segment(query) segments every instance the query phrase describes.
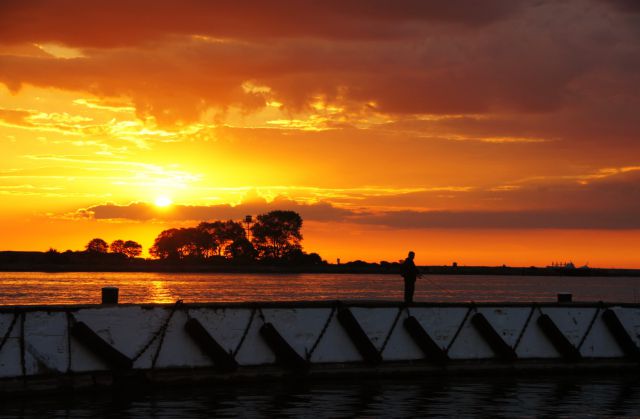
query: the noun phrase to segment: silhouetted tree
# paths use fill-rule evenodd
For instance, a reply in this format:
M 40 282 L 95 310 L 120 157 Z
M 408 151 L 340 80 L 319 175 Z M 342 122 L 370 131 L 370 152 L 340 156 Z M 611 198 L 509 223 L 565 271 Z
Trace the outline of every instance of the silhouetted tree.
M 300 215 L 292 211 L 272 211 L 266 214 L 258 215 L 255 223 L 251 228 L 253 240 L 249 242 L 246 232 L 241 223 L 231 220 L 224 221 L 202 222 L 198 226 L 190 228 L 175 228 L 162 231 L 155 240 L 153 245 L 148 251 L 155 258 L 180 260 L 187 259 L 206 259 L 211 263 L 225 263 L 225 260 L 231 259 L 237 262 L 253 262 L 258 258 L 264 262 L 273 261 L 298 264 L 315 264 L 326 263 L 316 254 L 309 255 L 303 252 L 300 243 L 302 236 L 301 232 L 302 222 Z
M 195 258 L 193 259 L 204 258 L 213 255 L 214 244 L 211 235 L 205 231 L 197 228 L 182 228 L 178 229 L 171 229 L 161 232 L 159 236 L 155 239 L 154 244 L 149 251 L 152 256 L 162 259 L 176 259 Z
M 250 262 L 255 260 L 257 256 L 257 252 L 251 242 L 245 237 L 242 237 L 235 240 L 225 248 L 225 256 L 226 256 L 238 262 Z
M 142 252 L 142 246 L 136 242 L 131 240 L 125 241 L 119 239 L 112 242 L 109 248 L 111 253 L 120 255 L 125 256 L 128 258 L 133 258 L 139 256 Z
M 327 264 L 327 262 L 323 260 L 320 255 L 316 253 L 312 253 L 308 254 L 304 252 L 300 249 L 295 249 L 290 252 L 285 256 L 284 261 L 289 264 L 296 265 L 320 265 Z
M 132 258 L 138 257 L 142 252 L 142 246 L 138 243 L 134 241 L 130 240 L 128 240 L 124 242 L 123 247 L 123 252 L 127 257 Z
M 65 256 L 59 252 L 59 251 L 54 248 L 49 248 L 49 249 L 45 254 L 45 260 L 49 263 L 60 263 L 64 262 Z
M 303 253 L 303 257 L 301 259 L 301 263 L 305 265 L 324 265 L 328 263 L 324 260 L 322 258 L 318 253 L 313 252 L 311 253 Z
M 251 228 L 253 238 L 252 242 L 261 259 L 267 260 L 271 259 L 276 260 L 284 260 L 286 256 L 292 252 L 301 250 L 300 242 L 302 239 L 302 235 L 300 231 L 302 226 L 302 219 L 299 214 L 293 211 L 288 211 L 276 210 L 266 214 L 258 215 L 256 223 Z
M 109 246 L 105 240 L 98 238 L 93 238 L 86 246 L 86 251 L 90 253 L 107 253 Z
M 183 235 L 184 246 L 181 251 L 184 257 L 201 258 L 206 258 L 215 255 L 215 242 L 212 236 L 207 231 L 197 228 L 189 228 L 181 229 Z
M 109 248 L 110 252 L 118 254 L 124 254 L 124 243 L 126 243 L 122 240 L 115 240 L 110 244 Z
M 174 229 L 163 230 L 156 238 L 153 245 L 149 250 L 151 256 L 161 259 L 179 259 L 180 257 L 178 249 L 181 247 L 178 236 L 179 229 L 172 228 Z
M 213 244 L 213 251 L 218 255 L 227 255 L 226 248 L 236 241 L 246 238 L 246 232 L 240 223 L 232 220 L 228 220 L 226 221 L 202 222 L 197 227 L 197 229 L 207 232 L 211 237 Z

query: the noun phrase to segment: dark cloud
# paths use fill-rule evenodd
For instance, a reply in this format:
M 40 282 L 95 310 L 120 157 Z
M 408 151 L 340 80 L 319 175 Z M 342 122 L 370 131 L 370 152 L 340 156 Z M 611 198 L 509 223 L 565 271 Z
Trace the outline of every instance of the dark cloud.
M 0 3 L 0 38 L 5 42 L 59 42 L 73 46 L 90 46 L 107 47 L 131 45 L 162 39 L 174 34 L 251 39 L 269 37 L 319 37 L 331 39 L 376 39 L 405 36 L 416 31 L 416 26 L 441 22 L 473 26 L 482 25 L 505 18 L 520 8 L 520 2 L 512 0 L 483 0 L 481 7 L 475 0 L 450 0 L 446 2 L 427 0 L 398 0 L 391 2 L 383 0 L 288 0 L 264 1 L 248 0 L 234 1 L 168 0 L 140 1 L 114 0 L 107 3 L 66 0 L 47 0 L 33 1 L 5 0 Z
M 151 204 L 143 203 L 132 203 L 128 205 L 104 204 L 94 206 L 76 211 L 76 216 L 98 219 L 120 219 L 138 221 L 156 220 L 179 221 L 200 221 L 233 219 L 238 220 L 242 219 L 247 215 L 253 215 L 262 214 L 274 210 L 290 210 L 297 211 L 305 220 L 316 221 L 328 221 L 338 219 L 342 219 L 351 215 L 350 211 L 337 208 L 327 203 L 307 204 L 301 204 L 282 198 L 278 198 L 271 202 L 261 201 L 240 204 L 236 206 L 226 205 L 199 206 L 175 205 L 167 209 L 159 209 Z
M 592 222 L 592 228 L 626 228 L 635 228 L 634 214 L 640 214 L 640 167 L 635 168 L 607 169 L 581 175 L 557 178 L 534 178 L 507 185 L 499 185 L 489 188 L 473 188 L 464 192 L 420 192 L 394 197 L 376 197 L 375 200 L 365 201 L 369 205 L 375 204 L 383 208 L 405 205 L 403 209 L 431 208 L 437 216 L 436 220 L 454 220 L 464 225 L 464 214 L 468 214 L 468 222 L 472 225 L 480 226 L 486 222 L 487 227 L 500 222 L 498 214 L 505 214 L 505 225 L 518 220 L 523 221 L 522 228 L 546 223 L 552 226 L 565 224 L 567 228 L 573 228 L 571 218 L 576 216 L 576 223 L 587 225 Z M 492 214 L 497 214 L 494 221 Z
M 506 205 L 529 202 L 529 208 L 558 209 L 575 212 L 585 208 L 600 214 L 608 214 L 613 220 L 613 225 L 617 223 L 616 218 L 627 219 L 627 214 L 640 214 L 640 166 L 632 170 L 615 173 L 618 169 L 612 169 L 615 175 L 607 171 L 600 172 L 567 182 L 560 182 L 543 179 L 523 185 L 521 189 L 509 192 L 493 192 L 493 197 L 499 197 L 502 203 Z
M 574 159 L 585 154 L 593 156 L 594 146 L 599 149 L 599 158 L 603 158 L 610 150 L 619 147 L 626 151 L 637 146 L 640 135 L 640 125 L 635 111 L 640 105 L 640 94 L 633 93 L 632 79 L 627 79 L 627 87 L 618 86 L 595 97 L 584 97 L 581 101 L 551 113 L 490 115 L 484 116 L 470 116 L 432 120 L 405 118 L 389 124 L 386 128 L 390 131 L 403 132 L 408 136 L 420 136 L 424 138 L 460 139 L 481 141 L 486 139 L 497 141 L 546 141 L 550 144 L 539 144 L 538 149 L 544 149 L 546 153 L 571 154 Z M 632 89 L 626 94 L 619 94 L 627 88 Z M 554 159 L 554 155 L 548 154 L 546 159 Z M 629 156 L 629 163 L 638 162 Z
M 618 9 L 625 12 L 640 13 L 640 3 L 636 0 L 600 0 L 602 2 Z
M 419 228 L 496 229 L 640 229 L 640 169 L 600 179 L 589 179 L 585 185 L 577 181 L 554 182 L 550 181 L 524 186 L 515 190 L 504 190 L 474 191 L 466 192 L 461 199 L 478 203 L 486 209 L 479 210 L 387 211 L 378 214 L 370 213 L 358 218 L 358 222 L 407 229 Z M 428 200 L 423 197 L 422 202 Z
M 640 218 L 637 211 L 628 210 L 615 212 L 574 210 L 502 211 L 411 211 L 357 212 L 337 208 L 327 204 L 303 205 L 290 203 L 286 205 L 281 204 L 261 205 L 246 204 L 233 207 L 224 205 L 218 206 L 176 206 L 169 211 L 162 212 L 148 204 L 136 203 L 125 206 L 110 204 L 99 205 L 78 211 L 77 216 L 98 219 L 118 219 L 138 221 L 159 220 L 175 222 L 235 219 L 239 220 L 248 214 L 259 214 L 278 209 L 294 210 L 300 213 L 304 220 L 324 222 L 329 221 L 376 225 L 398 229 L 607 229 L 611 230 L 626 229 L 640 229 Z
M 640 219 L 635 212 L 630 211 L 614 213 L 607 213 L 577 210 L 575 211 L 491 211 L 478 212 L 474 211 L 460 212 L 434 211 L 425 212 L 413 211 L 395 211 L 361 218 L 357 221 L 364 224 L 372 224 L 401 229 L 516 229 L 602 229 L 615 230 L 640 229 Z

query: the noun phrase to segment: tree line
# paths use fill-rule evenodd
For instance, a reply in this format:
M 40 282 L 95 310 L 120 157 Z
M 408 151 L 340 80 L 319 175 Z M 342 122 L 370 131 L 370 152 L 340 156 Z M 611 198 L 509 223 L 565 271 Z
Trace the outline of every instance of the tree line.
M 149 254 L 156 259 L 168 261 L 206 261 L 222 263 L 228 262 L 241 263 L 263 263 L 320 264 L 325 263 L 317 253 L 308 254 L 303 251 L 301 243 L 303 238 L 301 231 L 303 220 L 296 211 L 275 210 L 258 216 L 254 219 L 248 216 L 245 227 L 241 222 L 232 220 L 207 222 L 202 222 L 194 227 L 166 229 L 160 233 L 149 250 Z M 110 244 L 96 237 L 86 245 L 86 251 L 93 254 L 104 253 L 121 254 L 129 258 L 134 258 L 142 254 L 142 246 L 133 241 L 116 240 Z
M 131 258 L 138 257 L 142 252 L 142 246 L 137 242 L 130 240 L 124 241 L 120 239 L 113 241 L 110 245 L 102 239 L 98 238 L 93 238 L 85 247 L 86 252 L 96 254 L 102 254 L 110 252 L 110 253 L 117 254 Z

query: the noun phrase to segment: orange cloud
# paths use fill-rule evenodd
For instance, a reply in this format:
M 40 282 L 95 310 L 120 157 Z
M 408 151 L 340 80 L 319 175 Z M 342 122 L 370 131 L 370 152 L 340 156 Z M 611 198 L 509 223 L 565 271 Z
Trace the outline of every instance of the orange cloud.
M 27 111 L 6 109 L 0 109 L 0 121 L 14 125 L 29 125 L 25 120 L 33 114 Z

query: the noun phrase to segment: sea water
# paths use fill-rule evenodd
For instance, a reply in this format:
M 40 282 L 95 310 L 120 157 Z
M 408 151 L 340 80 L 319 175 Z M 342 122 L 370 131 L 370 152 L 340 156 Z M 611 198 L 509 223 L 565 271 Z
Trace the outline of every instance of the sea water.
M 146 273 L 76 272 L 70 273 L 0 272 L 0 305 L 69 304 L 91 304 L 100 302 L 102 286 L 118 286 L 121 303 L 171 303 L 181 298 L 185 303 L 194 302 L 286 301 L 331 300 L 401 300 L 403 295 L 403 279 L 398 275 L 370 274 L 294 274 Z M 555 301 L 558 292 L 572 293 L 574 301 L 640 302 L 640 278 L 626 277 L 574 277 L 475 275 L 424 275 L 416 284 L 415 301 L 476 302 L 544 302 Z

